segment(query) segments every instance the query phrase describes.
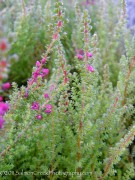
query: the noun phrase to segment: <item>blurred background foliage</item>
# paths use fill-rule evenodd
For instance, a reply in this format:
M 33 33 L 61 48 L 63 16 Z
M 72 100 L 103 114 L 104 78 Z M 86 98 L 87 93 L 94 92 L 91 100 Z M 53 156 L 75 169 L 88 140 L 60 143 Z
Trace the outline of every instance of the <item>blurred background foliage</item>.
M 7 20 L 5 25 L 7 29 L 6 33 L 7 35 L 13 32 L 15 37 L 15 41 L 11 44 L 11 48 L 8 54 L 17 54 L 19 59 L 18 61 L 11 63 L 10 71 L 8 80 L 12 82 L 17 82 L 18 86 L 26 85 L 27 79 L 31 76 L 32 68 L 37 60 L 41 59 L 42 54 L 45 52 L 46 46 L 51 41 L 52 35 L 52 27 L 53 19 L 51 11 L 52 11 L 55 0 L 51 1 L 52 0 L 30 0 L 32 1 L 26 0 L 19 1 L 17 0 L 1 0 L 0 7 L 1 15 Z M 82 25 L 77 22 L 79 19 L 79 11 L 83 11 L 84 8 L 87 8 L 90 14 L 92 30 L 93 35 L 96 31 L 97 38 L 97 42 L 99 47 L 102 52 L 99 52 L 99 63 L 101 63 L 101 68 L 100 72 L 102 73 L 102 70 L 107 61 L 109 62 L 109 66 L 111 73 L 111 80 L 114 86 L 116 85 L 117 78 L 119 70 L 118 62 L 121 55 L 125 50 L 123 46 L 123 34 L 121 34 L 122 20 L 120 22 L 120 9 L 122 5 L 120 0 L 116 4 L 114 0 L 100 1 L 102 0 L 82 0 L 78 1 L 78 15 L 76 15 L 75 10 L 75 2 L 72 0 L 67 1 L 65 0 L 64 5 L 66 8 L 66 17 L 64 25 L 64 32 L 65 32 L 62 36 L 62 41 L 68 62 L 74 67 L 75 65 L 74 61 L 72 60 L 76 54 L 76 50 L 82 48 L 80 27 L 78 27 Z M 50 52 L 50 58 L 47 64 L 48 68 L 54 67 L 54 62 L 53 55 L 55 52 Z

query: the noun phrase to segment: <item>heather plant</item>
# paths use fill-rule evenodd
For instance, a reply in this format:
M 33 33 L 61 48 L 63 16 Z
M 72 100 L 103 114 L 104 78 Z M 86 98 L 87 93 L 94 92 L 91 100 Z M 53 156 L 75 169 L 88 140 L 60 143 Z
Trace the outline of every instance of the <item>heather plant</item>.
M 82 10 L 78 3 L 75 6 L 75 11 L 74 28 L 72 34 L 73 45 L 67 51 L 73 51 L 73 62 L 69 64 L 68 56 L 63 41 L 63 35 L 65 31 L 66 23 L 64 10 L 62 2 L 58 0 L 55 4 L 54 9 L 51 15 L 52 19 L 49 29 L 51 35 L 48 41 L 50 42 L 42 56 L 41 60 L 37 60 L 32 72 L 31 78 L 28 79 L 27 86 L 23 86 L 19 89 L 16 83 L 11 84 L 14 89 L 9 102 L 10 110 L 6 113 L 4 117 L 6 121 L 0 132 L 1 134 L 1 158 L 0 169 L 2 173 L 2 178 L 6 179 L 5 173 L 10 173 L 8 178 L 14 179 L 16 175 L 16 179 L 89 179 L 93 180 L 98 179 L 118 179 L 129 180 L 134 178 L 134 167 L 132 157 L 133 153 L 129 154 L 129 146 L 134 138 L 135 133 L 134 118 L 134 98 L 135 56 L 134 52 L 135 44 L 135 40 L 130 34 L 126 27 L 125 18 L 126 18 L 125 3 L 122 3 L 119 20 L 116 24 L 114 31 L 105 25 L 106 21 L 102 14 L 100 22 L 103 28 L 100 33 L 98 28 L 99 24 L 95 25 L 95 32 L 92 31 L 92 21 L 90 18 L 88 9 Z M 50 68 L 46 66 L 49 62 L 53 64 Z M 109 6 L 109 2 L 100 7 Z M 97 20 L 99 16 L 101 12 L 97 11 Z M 118 49 L 120 45 L 123 46 L 122 50 Z M 48 78 L 51 70 L 52 76 Z M 107 32 L 111 33 L 108 36 Z M 67 38 L 69 36 L 67 31 Z
M 51 11 L 54 5 L 48 1 L 44 1 L 40 0 L 41 1 L 26 2 L 28 1 L 16 2 L 16 9 L 14 9 L 13 3 L 10 3 L 10 6 L 8 10 L 8 18 L 10 22 L 11 26 L 11 30 L 15 31 L 16 36 L 16 40 L 13 44 L 10 51 L 10 54 L 17 53 L 19 57 L 19 61 L 12 64 L 11 69 L 9 75 L 9 80 L 17 82 L 19 86 L 26 83 L 28 77 L 30 77 L 32 67 L 37 59 L 40 59 L 40 57 L 49 42 L 51 38 L 51 34 L 52 30 L 51 24 L 53 21 L 52 15 Z M 70 20 L 63 28 L 65 33 L 61 36 L 61 40 L 64 47 L 65 53 L 67 60 L 70 64 L 75 64 L 72 60 L 74 57 L 77 49 L 81 46 L 81 42 L 77 42 L 79 47 L 74 43 L 74 39 L 76 35 L 74 32 L 78 31 L 80 28 L 74 26 L 75 22 L 76 14 L 74 8 L 75 3 L 71 1 L 70 3 L 64 1 L 64 5 L 66 5 L 67 10 L 65 10 L 65 17 L 68 17 L 64 21 Z M 93 27 L 91 31 L 93 35 L 96 29 L 102 29 L 102 32 L 108 30 L 101 24 L 106 23 L 108 27 L 112 25 L 111 21 L 106 22 L 99 16 L 101 16 L 99 7 L 103 6 L 101 2 L 92 4 L 92 1 L 88 1 L 86 4 L 91 16 L 92 21 L 91 23 Z M 85 6 L 80 0 L 79 5 L 80 8 L 82 4 L 83 6 L 77 11 L 82 11 Z M 96 32 L 99 33 L 99 36 L 102 40 L 103 38 L 101 31 Z M 48 62 L 47 67 L 55 66 L 53 64 Z M 113 3 L 111 4 L 108 3 L 108 10 Z M 108 17 L 112 18 L 112 14 L 108 14 Z M 99 25 L 98 25 L 93 22 L 99 22 Z M 101 42 L 101 47 L 105 45 Z M 49 55 L 53 57 L 53 52 Z M 106 45 L 108 47 L 107 41 L 105 41 Z M 108 38 L 112 37 L 111 33 Z M 101 12 L 104 14 L 106 12 Z M 64 37 L 67 36 L 67 38 Z M 49 30 L 48 28 L 49 25 Z M 113 32 L 113 27 L 112 30 Z
M 16 40 L 13 44 L 10 51 L 10 54 L 17 53 L 19 57 L 19 61 L 12 64 L 11 69 L 9 75 L 9 81 L 13 81 L 17 82 L 19 86 L 23 84 L 25 85 L 27 80 L 30 76 L 32 67 L 38 58 L 40 60 L 41 55 L 49 42 L 51 38 L 52 29 L 51 25 L 53 21 L 52 14 L 53 4 L 49 1 L 34 1 L 30 2 L 28 1 L 24 1 L 20 2 L 16 1 L 16 10 L 12 1 L 9 4 L 6 10 L 8 13 L 7 17 L 10 22 L 11 26 L 10 28 L 15 32 L 16 36 Z M 78 23 L 75 28 L 75 20 L 78 15 L 77 20 L 79 24 L 79 10 L 81 12 L 86 7 L 90 14 L 92 22 L 91 23 L 92 27 L 91 34 L 97 33 L 99 42 L 99 46 L 103 53 L 102 52 L 103 66 L 110 58 L 111 75 L 111 79 L 116 86 L 118 68 L 117 63 L 117 59 L 119 59 L 123 50 L 121 29 L 122 25 L 122 21 L 118 21 L 119 19 L 119 15 L 120 9 L 118 5 L 117 8 L 113 1 L 109 1 L 105 2 L 99 1 L 100 2 L 94 1 L 79 1 L 78 6 L 78 10 L 76 14 L 74 8 L 75 3 L 72 1 L 68 2 L 64 0 L 64 5 L 66 6 L 65 15 L 66 19 L 63 21 L 67 21 L 66 18 L 71 20 L 65 24 L 63 32 L 65 32 L 61 37 L 61 41 L 63 45 L 68 63 L 74 65 L 74 61 L 72 60 L 77 53 L 82 47 L 80 39 L 78 36 L 82 37 L 79 25 Z M 47 67 L 56 66 L 53 64 L 48 62 Z M 111 61 L 116 58 L 116 62 L 112 65 Z M 53 59 L 53 51 L 50 55 Z M 117 39 L 119 35 L 119 42 Z M 108 31 L 109 33 L 104 34 Z M 103 50 L 102 48 L 106 46 Z M 111 51 L 113 51 L 113 56 Z M 115 8 L 115 11 L 112 10 Z

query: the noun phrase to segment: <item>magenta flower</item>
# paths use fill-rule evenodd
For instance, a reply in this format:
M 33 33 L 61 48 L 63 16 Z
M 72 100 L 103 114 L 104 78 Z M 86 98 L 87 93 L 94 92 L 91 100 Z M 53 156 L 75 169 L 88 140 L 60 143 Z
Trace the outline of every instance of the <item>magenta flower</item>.
M 94 55 L 90 52 L 87 52 L 86 55 L 88 57 L 92 57 Z
M 56 33 L 53 35 L 53 39 L 56 40 L 57 40 L 58 37 L 58 33 Z
M 50 114 L 52 111 L 52 105 L 48 104 L 47 103 L 45 113 Z
M 33 102 L 31 106 L 31 109 L 34 110 L 39 110 L 39 103 L 37 102 Z
M 63 21 L 59 21 L 57 25 L 59 26 L 57 27 L 61 27 L 63 23 L 61 22 Z
M 4 116 L 3 115 L 9 110 L 9 105 L 7 103 L 1 102 L 0 103 L 0 115 Z
M 45 113 L 50 114 L 52 111 L 52 109 L 47 109 L 46 108 Z
M 36 63 L 36 67 L 40 67 L 41 64 L 38 60 Z
M 49 69 L 44 69 L 46 68 L 42 69 L 42 72 L 45 76 L 49 74 Z
M 44 57 L 41 61 L 42 64 L 45 64 L 46 62 L 46 58 Z
M 40 75 L 39 70 L 38 68 L 35 72 L 34 71 L 32 77 L 36 80 L 39 75 Z
M 49 73 L 49 69 L 44 69 L 46 68 L 42 69 L 42 74 L 41 75 L 43 79 L 46 75 L 50 74 Z
M 81 48 L 78 52 L 78 54 L 84 55 L 84 52 Z
M 46 107 L 46 109 L 52 109 L 52 105 L 51 104 L 47 104 Z
M 2 89 L 4 90 L 8 90 L 11 86 L 12 85 L 8 82 L 7 82 L 3 84 L 2 85 Z
M 91 72 L 94 72 L 94 68 L 90 65 L 87 65 L 87 70 Z
M 39 120 L 43 119 L 42 118 L 42 115 L 40 114 L 39 114 L 35 117 Z
M 45 99 L 48 99 L 49 97 L 48 93 L 45 93 L 44 96 Z
M 80 60 L 84 59 L 83 58 L 83 55 L 79 54 L 77 54 L 77 58 Z
M 0 129 L 2 129 L 5 122 L 5 121 L 1 116 L 0 118 Z

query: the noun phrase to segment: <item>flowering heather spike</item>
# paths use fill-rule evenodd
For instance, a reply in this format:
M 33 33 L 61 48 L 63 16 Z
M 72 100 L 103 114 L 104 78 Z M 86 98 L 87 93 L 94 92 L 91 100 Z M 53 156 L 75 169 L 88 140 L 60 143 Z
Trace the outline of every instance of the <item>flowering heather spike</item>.
M 11 86 L 12 85 L 8 82 L 7 82 L 3 84 L 2 87 L 3 90 L 8 90 Z
M 1 116 L 0 118 L 0 129 L 2 129 L 5 122 L 5 121 Z
M 87 52 L 86 55 L 88 57 L 92 57 L 94 55 L 90 52 Z
M 40 114 L 39 114 L 35 117 L 39 120 L 43 119 L 42 118 L 42 115 Z
M 87 70 L 91 72 L 94 72 L 94 68 L 90 65 L 87 65 Z
M 33 102 L 31 108 L 33 110 L 39 110 L 39 103 L 37 102 Z

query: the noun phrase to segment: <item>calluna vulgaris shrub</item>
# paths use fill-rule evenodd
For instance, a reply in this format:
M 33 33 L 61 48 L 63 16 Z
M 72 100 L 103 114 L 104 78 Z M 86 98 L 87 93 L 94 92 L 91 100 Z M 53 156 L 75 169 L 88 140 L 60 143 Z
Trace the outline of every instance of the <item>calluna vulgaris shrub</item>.
M 14 90 L 6 108 L 1 102 L 0 106 L 1 120 L 1 129 L 0 133 L 1 137 L 1 154 L 0 169 L 3 179 L 40 179 L 89 179 L 93 180 L 114 179 L 126 180 L 135 179 L 133 159 L 134 152 L 131 144 L 135 134 L 134 115 L 135 111 L 134 106 L 135 100 L 134 96 L 135 60 L 135 41 L 126 27 L 126 9 L 124 0 L 121 6 L 121 11 L 118 11 L 119 19 L 108 26 L 108 21 L 111 21 L 111 16 L 105 16 L 105 14 L 111 14 L 113 10 L 106 8 L 110 6 L 110 1 L 100 1 L 100 10 L 96 8 L 98 14 L 100 14 L 101 22 L 95 17 L 95 32 L 92 32 L 92 23 L 87 9 L 81 9 L 79 4 L 75 4 L 75 17 L 72 29 L 72 37 L 73 47 L 68 49 L 69 52 L 75 51 L 72 61 L 74 63 L 69 63 L 62 37 L 64 33 L 64 29 L 67 25 L 65 19 L 65 12 L 62 2 L 58 0 L 55 4 L 54 10 L 52 14 L 53 18 L 51 23 L 52 31 L 51 40 L 42 56 L 41 60 L 37 60 L 35 67 L 33 67 L 31 78 L 28 79 L 27 86 L 23 86 L 19 89 L 16 83 L 12 84 Z M 53 69 L 46 67 L 47 62 L 54 63 Z M 46 80 L 51 70 L 52 72 L 51 78 Z M 3 174 L 7 172 L 11 173 L 7 177 Z M 6 120 L 3 124 L 2 117 Z M 32 173 L 28 175 L 29 172 L 34 172 Z M 20 172 L 24 175 L 19 175 Z

